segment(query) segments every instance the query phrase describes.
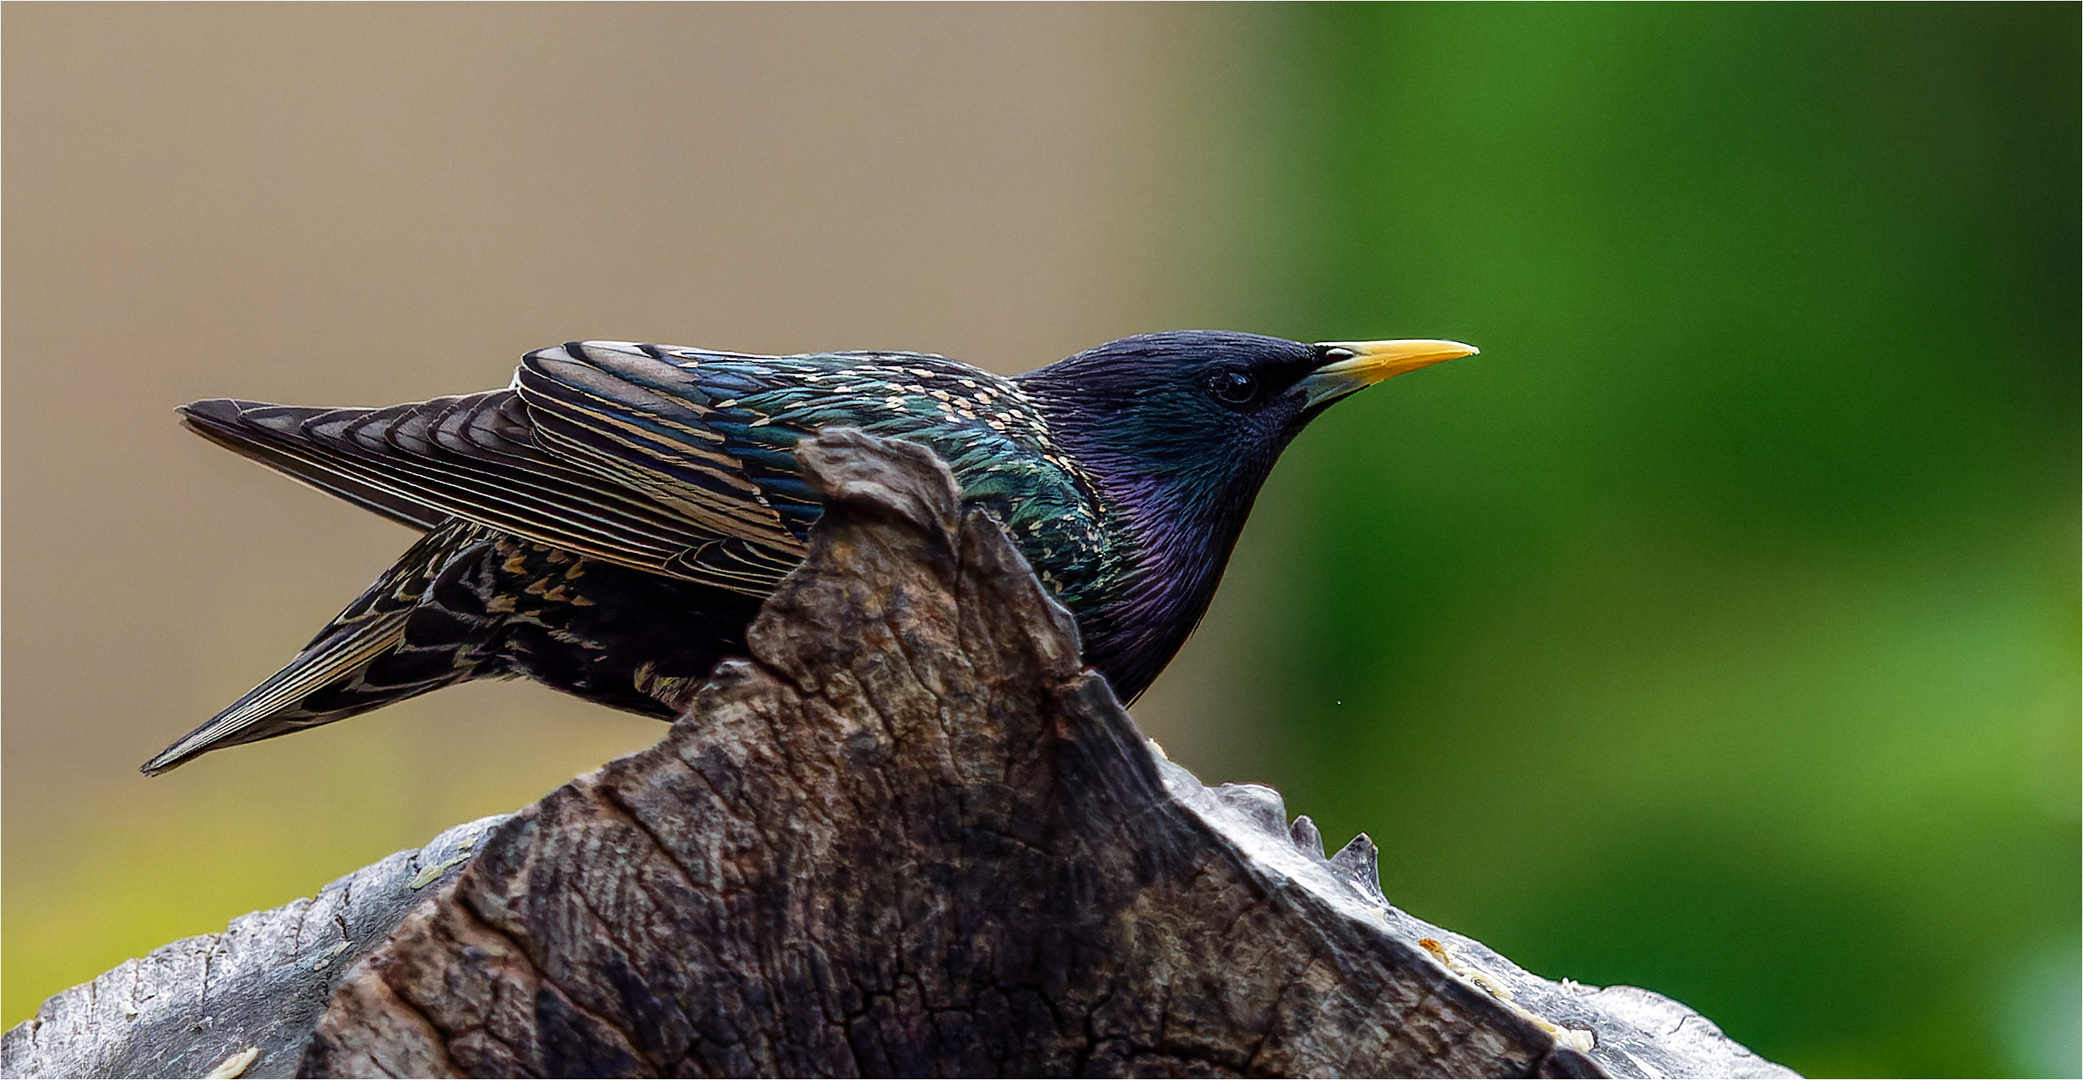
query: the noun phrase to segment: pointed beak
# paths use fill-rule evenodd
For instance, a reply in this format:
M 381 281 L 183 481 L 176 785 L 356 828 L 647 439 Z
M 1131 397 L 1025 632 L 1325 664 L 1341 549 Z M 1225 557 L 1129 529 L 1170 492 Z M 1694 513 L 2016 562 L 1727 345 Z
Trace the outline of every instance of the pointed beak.
M 1327 353 L 1328 361 L 1297 384 L 1307 393 L 1306 407 L 1313 407 L 1339 398 L 1391 377 L 1454 358 L 1477 354 L 1477 347 L 1454 341 L 1422 339 L 1358 342 L 1328 342 L 1319 344 Z

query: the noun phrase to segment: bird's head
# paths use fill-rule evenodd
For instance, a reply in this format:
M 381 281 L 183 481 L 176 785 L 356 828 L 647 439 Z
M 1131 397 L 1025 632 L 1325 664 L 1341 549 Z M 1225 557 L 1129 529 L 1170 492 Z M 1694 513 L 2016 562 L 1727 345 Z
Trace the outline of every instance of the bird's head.
M 1395 375 L 1478 351 L 1453 341 L 1409 340 L 1307 344 L 1262 335 L 1205 331 L 1179 331 L 1135 336 L 1113 341 L 1020 377 L 1021 384 L 1046 412 L 1053 432 L 1117 494 L 1172 521 L 1240 522 L 1279 454 L 1305 425 L 1339 399 Z

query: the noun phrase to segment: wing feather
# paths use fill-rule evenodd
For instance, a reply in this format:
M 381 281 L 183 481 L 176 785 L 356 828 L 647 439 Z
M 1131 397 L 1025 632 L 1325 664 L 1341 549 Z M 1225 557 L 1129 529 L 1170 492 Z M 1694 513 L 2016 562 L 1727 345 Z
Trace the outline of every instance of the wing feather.
M 710 576 L 692 552 L 733 535 L 717 526 L 728 522 L 692 520 L 645 493 L 568 462 L 534 444 L 528 415 L 511 390 L 502 390 L 379 409 L 319 409 L 229 401 L 201 401 L 182 410 L 192 427 L 221 443 L 313 485 L 424 529 L 456 517 L 541 543 L 638 569 L 764 595 L 786 570 L 756 583 L 739 570 Z
M 708 425 L 713 410 L 696 374 L 659 358 L 656 348 L 587 341 L 527 354 L 515 378 L 515 389 L 527 405 L 539 441 L 557 453 L 639 491 L 725 536 L 768 547 L 799 561 L 803 552 L 801 540 L 769 503 L 759 485 L 746 474 L 744 461 L 731 452 L 728 436 Z
M 446 520 L 448 516 L 424 504 L 373 486 L 328 465 L 288 451 L 271 438 L 250 430 L 238 421 L 242 410 L 268 407 L 261 403 L 227 399 L 211 399 L 192 403 L 179 409 L 184 426 L 208 440 L 265 465 L 311 487 L 354 503 L 399 523 L 423 531 L 433 530 Z

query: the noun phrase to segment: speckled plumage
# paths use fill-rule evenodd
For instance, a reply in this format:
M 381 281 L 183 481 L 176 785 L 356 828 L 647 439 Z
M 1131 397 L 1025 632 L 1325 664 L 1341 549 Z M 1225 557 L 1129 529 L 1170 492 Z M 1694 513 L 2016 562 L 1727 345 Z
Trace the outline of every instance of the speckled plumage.
M 832 425 L 923 443 L 947 461 L 967 499 L 997 516 L 1047 585 L 1078 616 L 1088 659 L 1130 700 L 1147 686 L 1199 621 L 1258 487 L 1287 441 L 1331 400 L 1378 376 L 1325 390 L 1332 363 L 1352 350 L 1242 334 L 1183 332 L 1124 339 L 1012 379 L 937 356 L 855 351 L 776 357 L 610 342 L 575 343 L 528 354 L 508 389 L 378 409 L 306 409 L 217 398 L 183 408 L 186 424 L 209 439 L 427 534 L 281 671 L 144 767 L 158 773 L 207 750 L 313 727 L 469 678 L 525 676 L 611 706 L 668 718 L 720 657 L 744 651 L 743 632 L 762 599 L 800 559 L 819 506 L 792 458 L 796 442 Z M 1257 399 L 1228 401 L 1245 378 Z

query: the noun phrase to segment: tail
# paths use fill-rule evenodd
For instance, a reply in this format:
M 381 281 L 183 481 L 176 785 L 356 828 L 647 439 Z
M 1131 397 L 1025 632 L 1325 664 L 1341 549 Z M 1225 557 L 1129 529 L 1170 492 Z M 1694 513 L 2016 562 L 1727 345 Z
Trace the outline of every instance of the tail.
M 489 660 L 477 649 L 497 627 L 497 619 L 463 613 L 421 601 L 443 587 L 445 578 L 459 577 L 473 567 L 488 545 L 486 529 L 454 519 L 428 533 L 358 599 L 331 622 L 288 665 L 140 768 L 147 776 L 160 774 L 210 750 L 266 739 L 350 717 L 448 685 L 495 672 L 483 669 Z

